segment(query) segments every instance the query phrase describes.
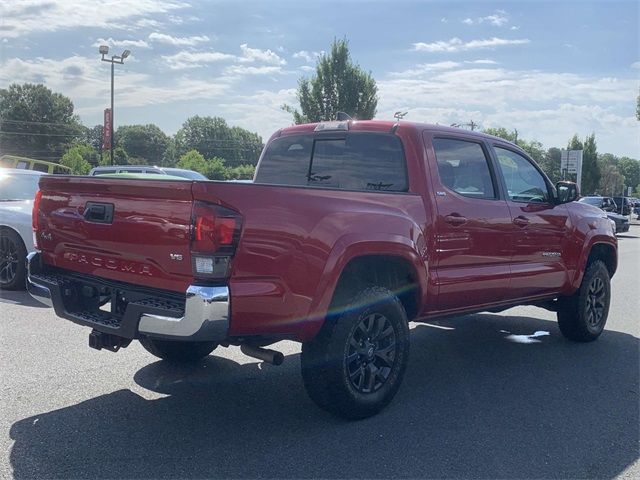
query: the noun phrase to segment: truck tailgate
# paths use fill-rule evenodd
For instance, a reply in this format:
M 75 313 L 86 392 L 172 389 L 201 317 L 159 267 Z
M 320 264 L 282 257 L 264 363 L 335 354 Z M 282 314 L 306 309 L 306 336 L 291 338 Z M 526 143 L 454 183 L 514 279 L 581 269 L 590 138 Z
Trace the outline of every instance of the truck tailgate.
M 178 181 L 45 176 L 40 181 L 41 194 L 37 238 L 45 263 L 61 268 L 108 279 L 181 292 L 193 278 L 190 256 L 190 238 L 192 202 L 192 182 Z

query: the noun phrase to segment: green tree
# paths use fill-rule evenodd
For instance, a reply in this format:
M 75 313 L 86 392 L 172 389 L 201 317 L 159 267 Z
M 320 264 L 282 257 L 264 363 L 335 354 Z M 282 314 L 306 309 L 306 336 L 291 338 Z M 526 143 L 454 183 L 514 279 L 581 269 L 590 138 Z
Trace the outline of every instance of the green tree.
M 229 179 L 248 180 L 252 180 L 255 172 L 255 166 L 251 165 L 240 165 L 229 170 Z
M 26 83 L 24 84 L 11 84 L 7 89 L 0 89 L 0 145 L 2 149 L 1 153 L 12 154 L 47 160 L 54 160 L 60 157 L 72 142 L 81 138 L 82 130 L 78 117 L 74 113 L 74 106 L 70 99 L 58 93 L 54 93 L 44 85 Z
M 554 183 L 555 183 L 563 179 L 560 171 L 561 157 L 561 149 L 554 147 L 547 150 L 542 161 L 541 161 L 540 165 L 543 170 L 552 181 Z
M 597 147 L 594 133 L 586 137 L 583 146 L 582 177 L 581 191 L 587 194 L 596 192 L 598 188 L 601 176 L 597 161 Z
M 204 174 L 204 172 L 206 169 L 206 161 L 203 155 L 195 149 L 192 149 L 181 156 L 179 160 L 176 165 L 176 167 L 184 169 L 196 171 Z
M 197 150 L 206 158 L 223 158 L 227 165 L 235 166 L 243 164 L 256 164 L 263 146 L 261 137 L 257 134 L 238 127 L 229 127 L 226 121 L 219 117 L 206 117 L 194 116 L 186 120 L 181 128 L 176 134 L 175 139 L 177 156 L 181 156 L 191 150 Z
M 121 147 L 116 147 L 114 150 L 114 159 L 113 161 L 115 165 L 123 165 L 132 164 L 126 151 Z M 102 166 L 107 166 L 111 165 L 111 159 L 109 150 L 103 150 L 102 157 L 99 163 Z
M 625 178 L 625 186 L 631 186 L 634 190 L 640 183 L 640 161 L 627 157 L 621 157 L 618 162 L 618 168 L 620 172 Z
M 95 166 L 100 163 L 100 157 L 99 153 L 92 145 L 85 143 L 77 143 L 71 148 L 80 153 L 84 160 L 91 165 Z
M 601 174 L 599 182 L 599 186 L 598 193 L 605 196 L 613 196 L 619 193 L 625 180 L 624 176 L 620 172 L 616 165 L 612 163 L 607 163 L 600 170 Z
M 516 139 L 516 133 L 507 131 L 504 127 L 492 127 L 491 128 L 487 128 L 483 130 L 484 133 L 498 137 L 513 143 L 515 143 Z
M 225 165 L 224 160 L 216 157 L 206 160 L 202 154 L 194 149 L 182 155 L 176 165 L 179 169 L 180 168 L 196 171 L 204 175 L 208 178 L 214 180 L 225 180 L 229 179 L 229 170 Z
M 91 165 L 84 159 L 81 152 L 83 148 L 79 147 L 73 147 L 66 152 L 62 157 L 60 161 L 60 164 L 71 168 L 72 173 L 78 175 L 87 175 L 91 169 Z
M 288 105 L 283 105 L 282 109 L 292 114 L 296 124 L 334 120 L 338 111 L 342 111 L 357 119 L 370 119 L 374 117 L 377 107 L 378 99 L 376 82 L 370 72 L 366 72 L 352 61 L 346 39 L 334 40 L 329 54 L 322 55 L 317 61 L 315 74 L 310 79 L 304 78 L 299 80 L 297 96 L 300 106 L 301 112 Z
M 169 143 L 169 137 L 157 126 L 153 124 L 135 125 L 120 126 L 115 133 L 116 145 L 123 148 L 135 164 L 141 164 L 148 163 L 162 166 L 165 152 Z

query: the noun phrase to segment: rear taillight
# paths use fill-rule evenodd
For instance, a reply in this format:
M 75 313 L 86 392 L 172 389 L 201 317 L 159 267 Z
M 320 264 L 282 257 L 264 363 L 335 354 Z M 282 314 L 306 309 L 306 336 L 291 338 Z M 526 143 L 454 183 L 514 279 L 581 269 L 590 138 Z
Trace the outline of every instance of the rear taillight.
M 237 212 L 217 205 L 196 201 L 193 208 L 192 223 L 193 234 L 192 235 L 191 250 L 193 274 L 198 278 L 219 279 L 227 278 L 230 272 L 231 262 L 240 237 L 241 223 L 241 218 Z
M 36 193 L 34 200 L 32 212 L 32 218 L 33 240 L 34 246 L 37 250 L 39 248 L 37 238 L 37 232 L 39 228 L 39 210 L 41 201 L 42 193 L 40 189 Z

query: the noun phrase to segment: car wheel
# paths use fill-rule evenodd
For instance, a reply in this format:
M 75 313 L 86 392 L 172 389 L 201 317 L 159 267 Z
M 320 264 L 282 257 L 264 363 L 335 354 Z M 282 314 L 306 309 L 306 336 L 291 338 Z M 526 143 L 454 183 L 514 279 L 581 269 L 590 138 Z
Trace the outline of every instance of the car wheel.
M 409 350 L 409 331 L 406 313 L 397 296 L 385 288 L 371 287 L 362 290 L 353 297 L 345 311 L 339 318 L 327 321 L 316 337 L 311 341 L 303 344 L 301 359 L 302 374 L 305 387 L 310 397 L 321 408 L 342 418 L 357 419 L 369 417 L 381 411 L 392 399 L 398 391 L 407 365 Z
M 21 289 L 25 289 L 26 261 L 27 254 L 25 246 L 20 236 L 13 230 L 3 227 L 0 231 L 0 289 L 10 290 Z
M 194 363 L 208 356 L 218 345 L 214 342 L 197 342 L 179 341 L 163 340 L 146 337 L 142 337 L 139 341 L 145 349 L 153 355 L 169 362 L 178 363 Z
M 597 339 L 602 332 L 606 323 L 609 311 L 611 294 L 609 273 L 605 265 L 602 261 L 597 260 L 589 265 L 584 275 L 580 288 L 572 296 L 562 299 L 557 315 L 560 330 L 565 337 L 571 340 L 581 342 L 588 342 Z

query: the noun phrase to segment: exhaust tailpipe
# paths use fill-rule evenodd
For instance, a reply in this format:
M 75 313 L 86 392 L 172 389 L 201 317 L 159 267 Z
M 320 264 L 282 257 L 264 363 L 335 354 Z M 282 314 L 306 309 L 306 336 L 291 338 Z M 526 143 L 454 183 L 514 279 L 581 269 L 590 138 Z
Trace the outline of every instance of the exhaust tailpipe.
M 274 350 L 266 349 L 259 347 L 252 346 L 247 344 L 242 344 L 240 348 L 242 352 L 246 355 L 263 361 L 270 364 L 278 366 L 282 364 L 284 360 L 284 355 L 280 352 Z

